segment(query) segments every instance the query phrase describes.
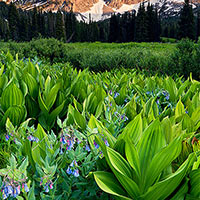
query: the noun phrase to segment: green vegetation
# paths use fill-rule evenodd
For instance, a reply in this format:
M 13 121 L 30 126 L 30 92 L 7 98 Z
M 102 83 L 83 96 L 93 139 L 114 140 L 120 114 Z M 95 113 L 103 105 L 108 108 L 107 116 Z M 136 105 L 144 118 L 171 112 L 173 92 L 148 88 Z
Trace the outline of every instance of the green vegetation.
M 195 43 L 189 40 L 181 40 L 178 44 L 160 43 L 123 43 L 119 44 L 113 43 L 102 43 L 98 42 L 94 43 L 73 43 L 67 44 L 54 39 L 41 39 L 37 40 L 33 40 L 30 42 L 19 43 L 11 42 L 6 43 L 2 42 L 0 44 L 0 51 L 8 52 L 9 50 L 12 55 L 18 54 L 20 59 L 24 59 L 29 58 L 33 59 L 37 58 L 41 60 L 45 63 L 62 63 L 60 64 L 69 63 L 78 69 L 84 69 L 89 68 L 90 71 L 96 72 L 123 68 L 134 69 L 138 69 L 147 74 L 156 74 L 164 75 L 162 74 L 173 75 L 178 74 L 188 78 L 192 72 L 194 79 L 199 79 L 200 75 L 200 64 L 199 59 L 200 55 L 200 43 L 195 44 Z
M 0 53 L 0 105 L 1 119 L 0 123 L 1 133 L 0 137 L 1 141 L 0 183 L 2 199 L 34 200 L 61 199 L 100 199 L 104 200 L 119 199 L 156 200 L 175 199 L 200 199 L 199 187 L 200 165 L 200 82 L 193 79 L 191 75 L 187 78 L 179 77 L 173 78 L 169 76 L 147 75 L 136 69 L 120 69 L 115 66 L 114 70 L 95 73 L 87 69 L 81 70 L 74 69 L 70 64 L 55 63 L 51 65 L 34 59 L 32 61 L 25 59 L 20 60 L 17 56 L 13 57 L 10 53 L 5 54 Z M 107 50 L 110 54 L 120 49 L 129 52 L 133 49 L 147 49 L 147 46 L 155 49 L 153 53 L 163 56 L 167 54 L 166 49 L 174 49 L 174 57 L 177 61 L 178 69 L 186 71 L 182 66 L 186 64 L 193 66 L 190 60 L 197 59 L 198 47 L 189 41 L 184 41 L 177 47 L 167 44 L 162 45 L 158 44 L 87 44 L 89 51 L 93 52 L 98 45 L 102 52 Z M 86 44 L 69 44 L 57 43 L 57 48 L 64 47 L 82 52 Z M 45 48 L 41 44 L 40 49 L 44 48 L 44 53 L 55 56 L 54 49 L 45 52 Z M 18 48 L 22 45 L 26 48 L 29 44 L 10 44 Z M 54 57 L 52 63 L 59 59 Z M 32 41 L 35 45 L 39 41 Z

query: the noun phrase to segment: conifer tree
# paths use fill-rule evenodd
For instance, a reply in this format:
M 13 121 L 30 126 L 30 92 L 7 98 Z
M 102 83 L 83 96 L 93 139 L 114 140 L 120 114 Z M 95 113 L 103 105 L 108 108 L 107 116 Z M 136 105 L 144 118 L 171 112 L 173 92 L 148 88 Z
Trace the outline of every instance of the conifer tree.
M 55 35 L 57 39 L 61 40 L 61 39 L 65 40 L 65 34 L 64 30 L 63 17 L 61 11 L 59 10 L 56 15 L 56 20 L 55 31 Z
M 149 42 L 153 42 L 155 39 L 156 23 L 155 18 L 155 14 L 153 10 L 153 6 L 148 3 L 146 14 L 147 16 L 147 41 Z
M 14 40 L 18 41 L 19 39 L 19 15 L 17 10 L 14 4 L 12 2 L 9 7 L 8 17 L 9 27 L 10 38 L 13 40 Z
M 148 41 L 148 30 L 147 21 L 147 17 L 144 4 L 143 2 L 142 4 L 140 4 L 137 15 L 136 20 L 136 41 L 140 42 L 147 41 Z
M 118 25 L 118 19 L 116 15 L 115 14 L 111 16 L 110 21 L 109 37 L 109 42 L 116 42 L 118 38 L 118 30 L 119 32 Z
M 198 11 L 197 16 L 197 27 L 196 36 L 196 40 L 197 42 L 200 35 L 200 11 Z
M 20 18 L 19 26 L 20 32 L 20 40 L 23 41 L 28 41 L 29 40 L 28 31 L 28 21 L 26 17 L 27 16 L 21 15 Z
M 38 28 L 39 30 L 38 23 L 38 16 L 37 9 L 36 6 L 33 10 L 32 20 L 31 31 L 31 38 L 36 38 L 39 36 L 39 32 Z
M 180 12 L 179 26 L 179 39 L 184 38 L 188 38 L 194 40 L 195 38 L 195 30 L 194 17 L 192 7 L 189 3 L 189 0 L 185 0 L 184 6 L 183 7 Z

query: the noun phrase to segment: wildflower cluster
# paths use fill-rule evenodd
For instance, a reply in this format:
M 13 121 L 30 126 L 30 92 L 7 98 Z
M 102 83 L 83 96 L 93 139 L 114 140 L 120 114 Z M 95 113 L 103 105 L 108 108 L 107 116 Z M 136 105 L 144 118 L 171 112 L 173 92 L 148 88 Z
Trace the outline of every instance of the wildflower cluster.
M 30 141 L 32 141 L 38 143 L 39 141 L 39 139 L 38 138 L 31 135 L 30 135 L 26 138 Z
M 112 96 L 114 93 L 114 98 L 117 98 L 120 94 L 118 92 L 114 92 L 111 90 L 110 89 L 109 94 Z
M 107 140 L 108 139 L 106 139 L 102 137 L 102 139 L 107 147 L 108 145 L 109 147 L 109 144 Z M 98 145 L 94 139 L 93 143 L 96 149 L 99 149 L 99 143 Z M 101 150 L 99 150 L 99 155 L 101 159 L 103 156 L 103 154 Z
M 14 135 L 13 132 L 14 134 L 13 130 L 12 132 L 6 134 L 5 136 L 5 140 L 8 141 L 9 141 L 10 138 L 15 136 Z M 15 141 L 15 138 L 14 139 Z
M 128 117 L 124 114 L 122 114 L 122 115 L 117 112 L 114 113 L 115 115 L 119 120 L 120 121 L 124 121 L 124 122 L 128 120 Z
M 20 195 L 21 192 L 29 192 L 29 188 L 27 184 L 24 179 L 21 183 L 16 181 L 15 181 L 12 179 L 7 178 L 7 180 L 5 180 L 4 179 L 3 184 L 1 188 L 2 196 L 3 199 L 6 199 L 10 197 L 14 197 L 15 198 Z
M 80 176 L 79 175 L 78 165 L 76 161 L 77 160 L 73 160 L 72 162 L 68 167 L 66 172 L 68 173 L 66 174 L 72 175 L 76 177 Z
M 60 149 L 60 153 L 62 154 L 64 149 L 69 150 L 71 150 L 73 147 L 76 141 L 76 139 L 73 133 L 72 131 L 71 133 L 71 130 L 66 128 L 66 130 L 65 128 L 63 132 L 62 132 L 60 140 L 61 144 Z
M 47 194 L 49 191 L 49 189 L 53 189 L 53 183 L 51 179 L 50 181 L 48 177 L 42 177 L 40 182 L 40 186 L 43 186 L 44 189 Z

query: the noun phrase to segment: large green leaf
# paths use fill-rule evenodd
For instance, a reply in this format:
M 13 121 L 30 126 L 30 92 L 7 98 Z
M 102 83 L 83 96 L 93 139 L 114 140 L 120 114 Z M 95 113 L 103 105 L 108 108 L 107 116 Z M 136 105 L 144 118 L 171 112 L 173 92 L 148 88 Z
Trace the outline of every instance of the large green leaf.
M 86 121 L 84 117 L 75 109 L 74 110 L 74 119 L 76 123 L 81 129 L 85 130 L 86 126 Z
M 160 152 L 157 153 L 150 164 L 150 165 L 147 171 L 145 179 L 145 190 L 147 190 L 156 180 L 164 169 L 170 166 L 171 162 L 177 158 L 181 152 L 182 148 L 182 142 L 181 138 L 178 138 L 173 141 L 167 146 L 163 148 Z
M 24 82 L 25 82 L 28 87 L 29 92 L 30 96 L 34 98 L 35 99 L 37 98 L 39 90 L 39 87 L 37 82 L 35 78 L 28 73 L 25 73 L 23 77 Z
M 113 167 L 122 174 L 130 178 L 132 178 L 132 170 L 130 165 L 129 164 L 119 153 L 108 147 L 107 146 L 107 151 L 108 157 Z
M 19 126 L 21 122 L 22 123 L 25 119 L 26 115 L 26 110 L 25 106 L 12 106 L 8 108 L 3 117 L 1 121 L 1 124 L 4 125 L 7 119 L 8 117 L 14 126 Z
M 1 106 L 4 111 L 5 112 L 9 107 L 14 106 L 22 106 L 24 102 L 24 97 L 22 91 L 13 83 L 12 83 L 8 85 L 9 86 L 3 91 L 1 99 Z
M 197 170 L 194 170 L 190 173 L 189 177 L 190 175 L 190 187 L 191 185 L 190 191 L 190 193 L 189 191 L 190 195 L 194 196 L 192 197 L 200 198 L 200 169 L 195 169 Z
M 98 185 L 103 191 L 116 196 L 120 197 L 120 199 L 125 200 L 130 200 L 132 199 L 126 196 L 127 195 L 125 191 L 122 188 L 118 182 L 114 175 L 108 172 L 98 172 L 98 171 L 93 173 L 94 175 L 95 181 L 96 181 Z
M 131 141 L 126 141 L 125 150 L 126 157 L 129 163 L 134 170 L 135 175 L 133 176 L 136 176 L 136 180 L 135 180 L 138 184 L 139 182 L 139 180 L 141 176 L 140 167 L 140 163 L 138 153 L 134 145 Z
M 51 108 L 55 102 L 57 97 L 58 92 L 60 88 L 60 83 L 58 83 L 54 85 L 50 90 L 46 97 L 45 104 L 48 110 L 49 112 Z
M 165 137 L 161 130 L 159 120 L 156 120 L 148 127 L 146 129 L 143 133 L 143 134 L 137 146 L 139 156 L 140 160 L 141 174 L 143 182 L 146 176 L 147 169 L 148 169 L 153 158 L 166 144 Z M 142 184 L 142 188 L 146 186 Z
M 190 155 L 186 161 L 182 164 L 176 172 L 162 180 L 163 181 L 158 182 L 151 187 L 149 189 L 145 194 L 140 197 L 140 199 L 144 200 L 148 199 L 149 200 L 155 200 L 166 199 L 179 185 L 185 176 L 188 171 L 191 167 L 195 160 L 195 153 L 191 154 Z
M 123 138 L 127 138 L 128 140 L 131 139 L 135 145 L 136 144 L 137 144 L 142 134 L 143 128 L 142 120 L 141 115 L 140 113 L 139 115 L 138 115 L 130 122 L 129 123 L 124 129 L 122 133 L 118 138 L 118 140 L 122 139 Z

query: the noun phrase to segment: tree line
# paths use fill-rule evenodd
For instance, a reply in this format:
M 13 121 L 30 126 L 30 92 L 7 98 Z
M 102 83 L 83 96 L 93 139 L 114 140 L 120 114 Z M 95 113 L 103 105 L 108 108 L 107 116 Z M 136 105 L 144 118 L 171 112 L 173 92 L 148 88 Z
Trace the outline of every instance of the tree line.
M 26 11 L 16 8 L 14 4 L 7 5 L 3 2 L 0 2 L 0 39 L 6 41 L 11 40 L 18 41 L 29 41 L 35 38 L 43 37 L 44 38 L 49 38 L 53 37 L 66 42 L 93 42 L 97 41 L 106 42 L 129 42 L 133 41 L 140 42 L 155 42 L 160 41 L 160 36 L 176 38 L 178 39 L 187 37 L 194 40 L 200 35 L 200 14 L 195 18 L 193 14 L 192 8 L 189 3 L 189 0 L 185 0 L 185 3 L 181 11 L 178 19 L 173 20 L 169 23 L 170 20 L 161 20 L 157 10 L 149 3 L 145 9 L 144 2 L 140 4 L 137 14 L 134 12 L 127 12 L 121 15 L 119 14 L 113 14 L 110 19 L 107 19 L 103 21 L 95 22 L 91 21 L 87 23 L 83 21 L 78 21 L 74 13 L 70 12 L 61 12 L 60 10 L 56 13 L 49 12 L 47 13 L 35 8 L 30 11 Z

